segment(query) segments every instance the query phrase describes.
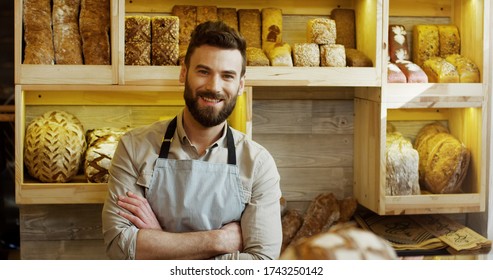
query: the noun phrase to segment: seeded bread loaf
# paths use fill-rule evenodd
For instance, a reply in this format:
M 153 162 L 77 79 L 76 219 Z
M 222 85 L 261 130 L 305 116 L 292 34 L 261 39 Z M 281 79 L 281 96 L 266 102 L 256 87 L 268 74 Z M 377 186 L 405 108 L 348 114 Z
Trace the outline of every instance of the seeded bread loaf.
M 209 21 L 216 21 L 218 20 L 217 7 L 215 6 L 197 6 L 197 25 L 204 22 Z
M 440 57 L 445 58 L 450 55 L 456 54 L 460 54 L 460 35 L 457 26 L 453 25 L 438 25 L 439 41 L 439 49 Z
M 439 34 L 438 29 L 436 25 L 415 25 L 413 28 L 413 39 L 412 50 L 413 62 L 422 67 L 423 67 L 425 61 L 433 57 L 439 56 Z
M 446 61 L 454 65 L 458 72 L 459 78 L 460 83 L 480 83 L 480 74 L 478 66 L 470 59 L 458 54 L 453 54 L 455 55 L 450 55 L 446 57 Z
M 336 24 L 334 20 L 326 18 L 315 18 L 307 21 L 307 43 L 326 44 L 335 44 L 337 35 L 336 30 Z
M 262 49 L 253 47 L 247 47 L 246 51 L 247 63 L 248 66 L 269 66 L 270 64 L 269 60 L 265 53 Z
M 320 54 L 321 66 L 330 67 L 345 67 L 346 65 L 346 54 L 344 46 L 340 44 L 333 44 L 329 45 L 320 45 Z
M 298 66 L 303 67 L 303 66 L 310 67 L 316 67 L 320 66 L 320 52 L 319 45 L 314 43 L 294 43 L 292 51 L 293 58 L 293 62 L 294 66 Z
M 422 69 L 427 74 L 429 82 L 434 83 L 459 83 L 459 75 L 457 70 L 454 65 L 444 59 L 440 57 L 433 57 L 424 61 Z
M 172 15 L 179 18 L 179 46 L 180 52 L 187 49 L 189 43 L 191 38 L 190 37 L 197 24 L 197 7 L 190 5 L 175 5 L 172 9 Z
M 152 39 L 152 50 L 151 57 L 152 65 L 177 65 L 179 58 L 179 38 L 180 34 L 179 27 L 179 18 L 176 16 L 154 16 L 151 21 Z
M 151 65 L 151 18 L 147 16 L 125 16 L 125 65 Z
M 220 20 L 224 22 L 233 29 L 238 30 L 238 15 L 236 9 L 237 8 L 230 8 L 218 7 L 217 10 L 218 20 Z
M 237 14 L 238 12 L 239 31 L 246 41 L 247 47 L 251 47 L 262 48 L 261 37 L 261 25 L 262 27 L 261 18 L 261 14 L 260 10 L 256 9 L 238 9 Z

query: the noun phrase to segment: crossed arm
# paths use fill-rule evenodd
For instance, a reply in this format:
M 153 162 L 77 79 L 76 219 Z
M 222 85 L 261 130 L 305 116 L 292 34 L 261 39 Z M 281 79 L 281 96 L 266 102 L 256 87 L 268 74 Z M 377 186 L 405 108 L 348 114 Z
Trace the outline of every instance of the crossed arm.
M 139 230 L 137 234 L 136 259 L 207 259 L 217 255 L 231 253 L 242 250 L 242 236 L 240 224 L 236 222 L 227 224 L 218 230 L 196 232 L 174 233 L 163 231 L 155 215 L 146 199 L 131 192 L 127 192 L 127 196 L 119 196 L 117 204 L 130 212 L 119 211 L 118 214 L 133 223 Z

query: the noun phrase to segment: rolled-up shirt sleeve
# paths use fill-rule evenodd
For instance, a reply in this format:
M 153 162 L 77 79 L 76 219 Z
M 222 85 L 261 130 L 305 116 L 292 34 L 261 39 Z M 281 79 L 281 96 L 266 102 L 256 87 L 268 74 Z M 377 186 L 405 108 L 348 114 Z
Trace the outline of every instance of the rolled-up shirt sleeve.
M 103 235 L 106 248 L 106 252 L 109 258 L 114 259 L 135 259 L 136 241 L 138 229 L 130 222 L 118 214 L 119 211 L 126 211 L 117 205 L 118 197 L 125 194 L 129 191 L 144 196 L 142 188 L 136 184 L 139 174 L 138 170 L 133 166 L 131 161 L 132 155 L 131 145 L 127 145 L 130 140 L 128 136 L 123 136 L 120 141 L 115 151 L 109 171 L 108 192 L 104 205 L 102 213 L 102 219 Z

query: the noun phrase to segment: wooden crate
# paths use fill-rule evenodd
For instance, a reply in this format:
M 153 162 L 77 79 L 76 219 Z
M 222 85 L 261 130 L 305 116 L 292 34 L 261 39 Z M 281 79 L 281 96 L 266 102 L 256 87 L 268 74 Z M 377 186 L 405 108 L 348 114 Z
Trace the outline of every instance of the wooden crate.
M 232 7 L 238 9 L 261 9 L 267 7 L 277 7 L 282 9 L 283 15 L 283 41 L 290 44 L 306 42 L 306 23 L 309 19 L 317 17 L 328 17 L 334 8 L 349 8 L 355 10 L 357 35 L 357 49 L 361 50 L 373 61 L 374 67 L 255 67 L 251 66 L 247 67 L 247 76 L 246 85 L 251 86 L 380 86 L 381 80 L 381 46 L 382 0 L 335 1 L 337 0 L 320 1 L 312 0 L 304 1 L 302 5 L 295 3 L 279 0 L 257 1 L 239 1 L 224 0 L 207 4 L 219 7 Z M 119 79 L 121 84 L 132 85 L 176 85 L 180 66 L 126 66 L 120 65 Z M 204 5 L 203 1 L 196 0 L 176 1 L 128 0 L 120 1 L 119 14 L 119 33 L 124 35 L 124 15 L 170 15 L 173 5 Z M 119 61 L 124 63 L 124 40 L 123 35 L 119 41 Z
M 408 38 L 412 40 L 412 26 L 416 24 L 455 24 L 459 29 L 461 36 L 461 54 L 470 58 L 478 65 L 481 75 L 481 82 L 464 84 L 442 84 L 436 83 L 414 84 L 395 84 L 387 83 L 387 73 L 382 73 L 383 80 L 381 89 L 362 88 L 355 91 L 355 122 L 354 175 L 355 179 L 354 194 L 362 205 L 379 214 L 386 215 L 439 213 L 457 213 L 480 212 L 485 210 L 487 184 L 486 183 L 486 140 L 488 136 L 488 129 L 486 124 L 489 69 L 488 64 L 489 35 L 486 28 L 490 20 L 490 1 L 469 0 L 419 1 L 390 0 L 384 2 L 383 40 L 382 57 L 388 56 L 388 24 L 404 24 L 408 33 Z M 394 196 L 385 196 L 385 150 L 387 122 L 414 123 L 416 128 L 435 120 L 446 121 L 452 134 L 460 139 L 471 150 L 472 156 L 467 178 L 463 185 L 465 193 L 444 195 Z M 413 138 L 416 134 L 408 133 L 408 137 Z
M 73 86 L 28 85 L 24 86 L 16 86 L 16 126 L 15 130 L 16 138 L 15 153 L 16 175 L 16 203 L 21 204 L 60 204 L 83 203 L 103 203 L 107 192 L 107 184 L 88 183 L 83 174 L 77 176 L 69 183 L 42 183 L 29 176 L 24 169 L 23 158 L 23 146 L 25 128 L 32 119 L 50 110 L 64 110 L 76 116 L 81 122 L 85 130 L 106 127 L 122 127 L 127 126 L 136 127 L 148 124 L 163 119 L 171 118 L 183 108 L 183 87 L 161 87 L 81 86 Z M 229 120 L 232 126 L 248 134 L 251 129 L 251 88 L 247 88 L 245 92 L 239 100 L 236 108 Z
M 119 29 L 117 25 L 118 23 L 118 0 L 110 0 L 110 16 L 111 24 L 110 29 L 111 65 L 45 65 L 23 64 L 23 1 L 15 1 L 14 11 L 15 13 L 15 28 L 14 32 L 15 48 L 14 54 L 15 76 L 15 84 L 104 84 L 109 85 L 118 83 L 118 45 L 119 39 L 122 35 L 118 33 Z

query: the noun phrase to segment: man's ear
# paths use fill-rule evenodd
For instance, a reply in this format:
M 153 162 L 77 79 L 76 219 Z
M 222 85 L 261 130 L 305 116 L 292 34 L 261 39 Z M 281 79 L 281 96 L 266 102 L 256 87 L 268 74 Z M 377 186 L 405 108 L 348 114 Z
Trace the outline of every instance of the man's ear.
M 245 74 L 244 76 L 240 78 L 239 89 L 238 96 L 241 96 L 243 93 L 245 89 Z
M 182 64 L 179 77 L 179 82 L 181 83 L 185 83 L 186 79 L 187 71 L 186 66 L 183 64 Z

